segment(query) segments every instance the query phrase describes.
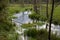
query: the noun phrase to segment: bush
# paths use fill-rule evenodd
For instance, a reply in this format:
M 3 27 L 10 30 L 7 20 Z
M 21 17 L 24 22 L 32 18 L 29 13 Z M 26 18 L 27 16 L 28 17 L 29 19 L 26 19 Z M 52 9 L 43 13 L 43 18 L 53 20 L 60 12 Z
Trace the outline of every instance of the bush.
M 40 14 L 32 13 L 34 14 L 30 14 L 29 17 L 30 19 L 39 21 L 40 19 Z
M 43 29 L 39 30 L 33 29 L 29 29 L 31 30 L 26 31 L 26 35 L 29 37 L 31 37 L 37 40 L 48 40 L 48 34 L 47 30 Z M 57 35 L 53 34 L 51 34 L 51 40 L 60 40 L 60 39 Z
M 29 28 L 34 27 L 34 24 L 22 24 L 21 27 L 25 28 Z

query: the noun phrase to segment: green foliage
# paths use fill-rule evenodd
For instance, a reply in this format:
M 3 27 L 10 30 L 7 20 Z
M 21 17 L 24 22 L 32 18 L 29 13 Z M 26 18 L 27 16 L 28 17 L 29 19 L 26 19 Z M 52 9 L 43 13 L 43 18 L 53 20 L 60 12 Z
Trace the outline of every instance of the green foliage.
M 0 40 L 8 40 L 8 37 L 6 35 L 8 34 L 2 34 L 4 35 L 0 34 Z
M 7 20 L 7 18 L 6 18 L 8 15 L 7 11 L 6 13 L 6 8 L 8 4 L 7 5 L 8 1 L 7 3 L 8 0 L 1 0 L 0 3 L 0 22 L 5 21 L 3 20 Z
M 22 24 L 21 27 L 26 28 L 30 28 L 36 26 L 33 24 Z
M 7 10 L 10 15 L 12 15 L 21 11 L 21 8 L 19 4 L 11 4 L 6 8 L 9 10 Z
M 35 38 L 29 37 L 28 36 L 28 40 L 37 40 Z
M 60 11 L 60 6 L 56 7 L 54 11 L 53 22 L 55 25 L 60 25 L 60 13 L 59 15 Z
M 12 16 L 13 19 L 16 19 L 18 17 Z
M 16 33 L 11 33 L 13 34 L 9 34 L 8 39 L 9 40 L 17 40 L 18 38 L 18 34 Z M 12 35 L 13 35 L 13 36 L 12 37 Z
M 37 40 L 48 40 L 48 34 L 47 30 L 43 29 L 39 30 L 33 29 L 31 29 L 25 32 L 27 33 L 24 35 L 28 35 L 26 36 L 31 37 Z M 51 34 L 51 40 L 60 40 L 60 39 L 57 35 L 53 34 Z
M 35 14 L 30 14 L 29 17 L 30 19 L 35 20 Z
M 21 5 L 19 4 L 8 4 L 10 5 L 6 8 L 9 10 L 7 10 L 10 15 L 12 15 L 16 13 L 18 13 L 22 11 L 26 11 L 26 9 L 31 9 L 33 7 L 29 6 L 31 5 L 25 4 L 24 3 L 25 7 L 21 7 Z
M 8 1 L 9 0 L 0 0 L 0 12 L 4 10 L 8 4 L 7 5 Z
M 55 0 L 55 8 L 59 6 L 60 4 L 60 0 Z
M 40 17 L 41 22 L 42 21 L 46 21 L 47 19 L 47 17 L 42 15 Z
M 10 13 L 9 15 L 7 11 L 8 9 L 7 8 L 8 4 L 8 0 L 0 0 L 0 40 L 8 40 L 8 34 L 11 32 L 15 32 L 15 28 L 14 24 L 12 24 L 11 20 L 8 20 L 12 18 L 9 18 Z
M 45 23 L 39 22 L 35 23 L 37 22 L 33 23 L 40 26 L 41 26 Z
M 40 18 L 40 14 L 32 13 L 34 14 L 30 14 L 29 17 L 30 19 L 34 20 L 38 20 L 39 22 Z
M 25 32 L 25 36 L 26 35 L 30 37 L 36 37 L 36 35 L 38 31 L 35 29 L 29 29 L 29 30 Z
M 2 23 L 0 23 L 1 24 L 0 27 L 0 31 L 5 31 L 10 32 L 8 31 L 13 31 L 15 26 L 13 24 L 6 22 Z
M 60 13 L 59 15 L 60 11 L 60 5 L 58 6 L 54 9 L 54 13 L 53 16 L 54 14 L 52 23 L 56 25 L 60 25 L 60 20 L 59 22 L 60 18 Z M 46 16 L 46 12 L 45 9 L 46 11 L 45 7 L 46 9 L 46 4 L 42 4 L 42 8 L 40 14 L 40 20 L 42 21 L 46 21 L 46 20 L 49 22 L 49 17 L 48 19 L 48 20 L 47 20 Z M 50 16 L 51 8 L 51 4 L 49 4 L 48 6 L 49 10 L 48 8 L 49 14 L 48 16 Z M 58 3 L 59 0 L 54 0 L 58 2 L 56 3 Z M 55 3 L 55 5 L 56 5 L 56 4 Z M 59 4 L 57 4 L 57 5 L 58 5 Z

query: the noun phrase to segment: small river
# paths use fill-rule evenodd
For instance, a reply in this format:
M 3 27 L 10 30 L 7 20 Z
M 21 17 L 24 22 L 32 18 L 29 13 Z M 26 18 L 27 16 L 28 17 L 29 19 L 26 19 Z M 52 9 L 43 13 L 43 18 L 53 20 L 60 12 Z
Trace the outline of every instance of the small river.
M 19 35 L 20 33 L 19 40 L 27 40 L 27 36 L 25 39 L 24 36 L 24 30 L 27 30 L 22 28 L 22 27 L 19 26 L 26 23 L 30 23 L 28 22 L 32 23 L 32 21 L 29 17 L 28 15 L 31 14 L 31 11 L 27 11 L 23 12 L 20 12 L 16 14 L 12 15 L 18 18 L 12 19 L 12 22 L 14 22 L 18 28 L 16 31 Z M 53 25 L 50 25 L 53 27 L 51 29 L 54 34 L 56 32 L 59 36 L 60 34 L 60 26 L 58 25 L 51 24 Z M 40 29 L 45 29 L 46 28 L 46 24 L 45 24 L 41 26 Z

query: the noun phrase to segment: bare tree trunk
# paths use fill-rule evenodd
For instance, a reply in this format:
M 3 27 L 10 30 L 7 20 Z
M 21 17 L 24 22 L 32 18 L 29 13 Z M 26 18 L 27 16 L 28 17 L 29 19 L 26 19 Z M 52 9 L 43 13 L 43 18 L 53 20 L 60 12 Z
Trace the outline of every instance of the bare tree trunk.
M 34 4 L 33 2 L 34 8 L 34 12 L 37 13 L 38 13 L 37 8 L 37 0 L 34 0 Z
M 51 40 L 51 25 L 53 16 L 54 8 L 54 0 L 52 0 L 52 6 L 50 18 L 49 29 L 49 31 L 48 40 Z
M 49 0 L 47 0 L 46 10 L 46 14 L 47 20 L 47 22 L 49 17 L 48 16 L 48 6 Z M 48 25 L 46 21 L 46 30 Z
M 46 30 L 48 28 L 48 24 L 46 22 Z
M 21 7 L 24 7 L 24 0 L 21 0 Z

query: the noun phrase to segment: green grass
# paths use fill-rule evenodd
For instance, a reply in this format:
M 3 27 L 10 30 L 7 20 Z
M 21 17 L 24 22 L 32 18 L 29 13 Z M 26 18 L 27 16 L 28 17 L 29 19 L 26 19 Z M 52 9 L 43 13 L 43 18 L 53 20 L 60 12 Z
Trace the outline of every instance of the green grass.
M 40 26 L 44 25 L 44 23 L 40 22 L 36 22 L 38 23 L 33 23 Z
M 53 23 L 56 25 L 60 25 L 60 5 L 55 8 L 54 9 L 53 19 Z M 42 4 L 42 6 L 43 6 L 41 11 L 40 14 L 44 17 L 46 17 L 46 4 Z M 51 5 L 48 5 L 49 10 L 48 8 L 49 12 L 49 16 L 50 18 L 51 9 Z
M 28 40 L 37 40 L 35 38 L 29 37 Z
M 27 29 L 34 27 L 36 25 L 32 24 L 22 24 L 22 26 L 20 27 L 25 28 L 29 28 Z
M 24 11 L 27 9 L 33 8 L 30 6 L 32 5 L 26 5 L 26 3 L 24 7 L 23 7 L 19 4 L 10 4 L 7 8 L 7 10 L 10 15 L 12 15 L 19 12 Z
M 55 8 L 54 12 L 54 16 L 60 17 L 60 4 L 59 6 Z
M 53 21 L 55 21 L 55 24 L 59 24 L 60 26 L 60 5 L 54 9 L 54 12 Z
M 23 8 L 21 4 L 10 4 L 7 8 L 9 9 L 7 10 L 10 15 L 12 15 L 19 12 L 24 11 L 27 9 L 31 9 L 32 8 L 33 9 L 33 5 L 31 4 L 24 4 L 24 6 Z M 60 23 L 60 5 L 54 9 L 54 15 L 53 20 L 57 22 L 59 25 Z M 46 17 L 46 4 L 41 4 L 42 6 L 41 7 L 40 14 L 44 17 Z M 48 8 L 49 12 L 49 16 L 51 12 L 51 5 L 49 3 L 48 7 L 49 5 L 49 10 Z M 32 13 L 34 13 L 34 9 L 33 11 L 32 9 Z

